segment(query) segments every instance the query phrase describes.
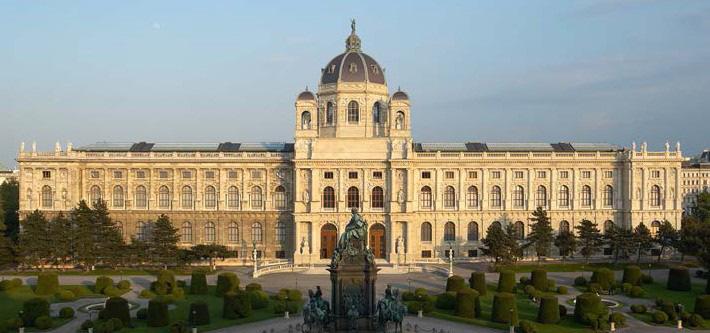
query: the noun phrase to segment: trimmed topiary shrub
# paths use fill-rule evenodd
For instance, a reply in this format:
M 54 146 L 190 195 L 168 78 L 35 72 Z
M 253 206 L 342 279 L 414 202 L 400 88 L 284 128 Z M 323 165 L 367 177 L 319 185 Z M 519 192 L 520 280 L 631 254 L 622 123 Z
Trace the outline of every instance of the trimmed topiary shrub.
M 35 320 L 42 316 L 49 316 L 50 312 L 50 307 L 48 302 L 46 299 L 37 297 L 38 298 L 33 298 L 25 302 L 23 305 L 22 322 L 23 320 L 25 326 L 35 326 Z
M 22 280 L 18 278 L 12 278 L 14 279 L 0 281 L 0 291 L 8 291 L 16 288 L 22 286 Z
M 658 310 L 653 312 L 652 317 L 653 322 L 658 324 L 662 324 L 668 321 L 668 316 L 665 312 Z
M 173 272 L 169 270 L 163 270 L 158 273 L 157 279 L 151 286 L 151 290 L 158 295 L 168 295 L 173 293 L 173 289 L 177 287 L 175 276 Z
M 460 276 L 456 275 L 452 275 L 454 276 L 448 277 L 446 284 L 446 289 L 444 289 L 448 292 L 450 291 L 457 292 L 462 289 L 465 288 L 465 283 L 464 279 Z
M 108 286 L 110 287 L 105 288 L 103 292 L 106 296 L 113 297 L 120 297 L 124 292 L 125 294 L 126 290 L 121 290 L 113 286 Z
M 590 282 L 594 283 L 598 283 L 602 291 L 603 290 L 610 290 L 615 281 L 615 277 L 614 272 L 607 268 L 601 268 L 593 272 Z
M 639 286 L 633 286 L 630 290 L 628 294 L 628 296 L 635 298 L 639 298 L 644 296 L 645 295 L 645 291 Z
M 513 325 L 517 324 L 518 320 L 517 309 L 515 295 L 508 293 L 497 293 L 494 297 L 493 301 L 492 310 L 491 320 L 495 322 L 502 323 L 513 323 Z M 511 314 L 510 309 L 513 309 L 511 319 Z
M 418 314 L 418 311 L 422 310 L 422 307 L 420 302 L 414 301 L 410 301 L 406 303 L 407 309 L 410 314 Z M 283 312 L 282 310 L 281 314 Z M 277 304 L 278 305 L 281 303 Z
M 95 293 L 104 293 L 104 290 L 109 287 L 112 287 L 114 282 L 113 281 L 110 277 L 104 276 L 100 276 L 96 278 L 94 289 Z
M 531 322 L 527 320 L 521 320 L 518 327 L 517 326 L 516 332 L 521 333 L 537 333 L 537 330 L 534 324 L 534 323 Z
M 575 286 L 586 286 L 588 282 L 586 278 L 582 276 L 579 276 L 575 278 L 574 283 Z
M 677 266 L 679 267 L 671 267 L 669 271 L 667 283 L 667 289 L 677 291 L 691 291 L 691 283 L 690 274 L 687 267 Z
M 239 280 L 236 274 L 228 272 L 226 273 L 220 273 L 217 278 L 217 284 L 215 294 L 217 296 L 223 296 L 229 292 L 233 292 L 237 290 L 239 286 Z
M 70 307 L 64 307 L 60 309 L 59 313 L 59 317 L 62 318 L 68 319 L 69 318 L 73 318 L 75 313 L 74 309 Z
M 641 279 L 641 283 L 644 284 L 650 284 L 654 282 L 654 281 L 653 277 L 647 274 L 642 274 Z
M 413 292 L 407 291 L 405 291 L 401 293 L 401 297 L 402 301 L 406 302 L 409 301 L 414 301 L 415 299 L 415 295 Z
M 123 322 L 120 319 L 116 318 L 111 318 L 110 321 L 112 324 L 115 332 L 116 331 L 120 331 L 124 326 Z
M 57 273 L 45 272 L 38 274 L 37 281 L 38 281 L 34 292 L 38 295 L 53 295 L 58 291 L 59 287 L 59 282 Z
M 534 286 L 530 285 L 526 285 L 524 288 L 524 293 L 530 297 L 532 297 L 536 290 Z
M 587 292 L 594 293 L 598 293 L 603 290 L 600 284 L 595 282 L 591 282 L 593 283 L 589 283 L 587 287 Z
M 117 318 L 122 321 L 123 325 L 129 325 L 130 321 L 129 306 L 128 301 L 120 297 L 111 297 L 106 301 L 106 305 L 104 310 L 106 313 L 106 319 Z
M 647 309 L 645 305 L 637 304 L 635 304 L 630 306 L 630 308 L 633 313 L 642 314 L 647 312 Z
M 476 318 L 476 298 L 478 298 L 478 292 L 470 288 L 465 287 L 461 289 L 455 293 L 455 312 L 457 316 L 467 318 Z
M 232 319 L 245 318 L 250 316 L 252 310 L 250 301 L 249 296 L 246 292 L 230 292 L 224 295 L 223 318 L 228 319 Z
M 560 318 L 559 310 L 559 306 L 557 297 L 553 296 L 544 296 L 540 298 L 540 307 L 539 305 L 537 320 L 538 322 L 547 324 L 559 322 Z
M 556 289 L 556 281 L 551 279 L 548 279 L 547 282 L 547 291 L 554 292 Z
M 245 290 L 248 291 L 259 290 L 263 290 L 261 285 L 258 283 L 250 283 L 245 286 Z
M 93 328 L 94 327 L 94 323 L 90 320 L 86 319 L 80 326 L 80 329 L 83 331 L 88 331 L 89 328 Z
M 186 322 L 182 321 L 177 321 L 169 326 L 169 332 L 172 333 L 189 333 L 190 331 L 189 325 Z
M 457 302 L 457 292 L 449 291 L 437 296 L 435 306 L 436 304 L 436 308 L 447 310 L 452 310 L 456 308 Z M 461 290 L 465 290 L 465 288 Z
M 487 292 L 485 277 L 485 273 L 483 272 L 472 272 L 470 277 L 469 280 L 469 287 L 472 289 L 476 290 L 479 294 L 480 296 L 484 296 L 488 293 Z
M 147 289 L 143 289 L 139 294 L 139 297 L 142 298 L 147 299 L 151 299 L 155 297 L 157 295 L 151 291 Z
M 151 299 L 148 304 L 147 324 L 151 327 L 163 327 L 169 325 L 170 319 L 168 308 L 168 304 L 160 299 Z
M 568 293 L 568 288 L 565 286 L 559 286 L 557 289 L 557 293 L 563 295 L 569 294 Z
M 183 288 L 175 287 L 177 288 L 173 288 L 171 295 L 174 300 L 180 300 L 184 299 L 185 295 L 184 289 Z
M 147 308 L 140 308 L 136 313 L 136 318 L 139 320 L 146 320 L 148 316 L 148 312 Z
M 210 323 L 210 319 L 208 305 L 205 301 L 197 301 L 190 304 L 190 307 L 188 315 L 188 322 L 197 325 L 206 325 Z
M 508 270 L 504 270 L 499 273 L 498 289 L 496 291 L 510 293 L 514 291 L 515 285 L 515 272 Z
M 698 327 L 702 326 L 704 321 L 702 316 L 698 314 L 692 314 L 689 319 L 688 322 L 691 327 Z
M 609 318 L 611 322 L 613 322 L 618 326 L 625 326 L 626 322 L 626 318 L 622 313 L 618 312 L 615 312 L 611 314 Z
M 559 314 L 560 318 L 567 316 L 567 311 L 568 313 L 567 307 L 563 306 L 565 305 L 559 304 L 561 305 L 558 305 Z
M 193 272 L 191 276 L 190 285 L 190 294 L 208 294 L 208 287 L 206 279 L 206 274 L 202 272 Z
M 594 325 L 594 321 L 608 313 L 607 307 L 601 302 L 601 298 L 595 294 L 591 293 L 584 293 L 576 297 L 575 307 L 574 312 L 575 320 L 583 324 Z
M 694 308 L 694 313 L 695 313 L 701 316 L 705 319 L 710 319 L 710 295 L 701 295 L 696 297 Z
M 122 280 L 117 283 L 117 288 L 123 290 L 130 290 L 131 288 L 131 282 L 127 280 Z
M 63 302 L 67 302 L 72 301 L 76 299 L 76 295 L 71 291 L 63 289 L 60 289 L 56 294 L 57 299 L 58 299 Z
M 302 301 L 302 292 L 301 294 L 300 290 L 294 289 L 288 289 L 287 293 L 288 297 L 288 301 L 298 302 Z
M 45 330 L 51 328 L 53 324 L 52 318 L 51 317 L 47 315 L 48 316 L 41 316 L 35 319 L 35 327 L 41 330 Z
M 263 291 L 259 290 L 252 290 L 247 292 L 250 298 L 251 306 L 254 309 L 261 309 L 267 307 L 269 303 L 269 299 L 267 294 Z
M 641 284 L 641 277 L 642 273 L 640 267 L 635 265 L 631 265 L 624 268 L 622 282 L 631 284 L 632 286 Z
M 542 291 L 544 291 L 548 290 L 548 286 L 547 271 L 543 269 L 536 269 L 531 272 L 531 285 L 535 287 L 535 289 Z
M 666 313 L 668 317 L 668 320 L 675 322 L 678 318 L 678 315 L 675 309 L 675 306 L 673 302 L 669 300 L 663 300 L 659 306 L 657 306 L 658 310 L 660 310 Z

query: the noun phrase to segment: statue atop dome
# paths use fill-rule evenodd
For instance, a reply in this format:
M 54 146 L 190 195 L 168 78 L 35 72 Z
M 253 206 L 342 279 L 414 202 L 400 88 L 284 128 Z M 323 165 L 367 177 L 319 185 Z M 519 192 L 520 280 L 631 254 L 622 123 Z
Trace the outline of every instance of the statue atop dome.
M 359 37 L 357 36 L 356 31 L 356 24 L 354 19 L 352 19 L 351 22 L 351 33 L 346 40 L 346 52 L 360 52 L 361 48 L 361 41 Z

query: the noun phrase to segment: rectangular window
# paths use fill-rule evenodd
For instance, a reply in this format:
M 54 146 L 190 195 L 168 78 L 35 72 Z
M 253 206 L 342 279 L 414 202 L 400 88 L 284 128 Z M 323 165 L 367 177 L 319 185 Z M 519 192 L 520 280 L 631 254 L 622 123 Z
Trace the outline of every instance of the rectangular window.
M 608 171 L 604 171 L 604 177 L 608 179 L 613 178 L 613 171 L 611 170 L 606 170 Z
M 654 178 L 660 178 L 661 176 L 661 172 L 658 170 L 655 170 L 651 171 L 651 177 Z
M 113 174 L 113 178 L 116 179 L 122 179 L 123 177 L 123 172 L 121 171 L 114 171 Z
M 546 171 L 537 171 L 537 178 L 543 179 L 546 178 L 547 174 Z
M 348 173 L 348 178 L 351 179 L 358 179 L 358 172 L 355 172 L 351 171 L 349 172 Z
M 587 179 L 591 178 L 591 171 L 582 171 L 581 173 L 581 177 Z
M 324 178 L 327 179 L 333 179 L 334 177 L 334 172 L 330 171 L 326 171 L 325 173 L 324 171 Z
M 275 250 L 275 257 L 278 259 L 285 259 L 286 257 L 285 251 L 281 250 L 277 250 L 276 252 Z
M 182 171 L 182 178 L 185 179 L 191 179 L 192 177 L 192 172 L 190 171 Z
M 208 179 L 214 179 L 215 177 L 215 172 L 213 171 L 206 171 L 205 174 L 205 178 Z
M 237 171 L 231 170 L 229 171 L 228 172 L 228 178 L 233 179 L 234 179 L 238 178 L 238 174 Z
M 262 174 L 261 170 L 251 170 L 251 178 L 254 179 L 260 179 L 262 178 Z
M 445 174 L 445 178 L 448 179 L 454 179 L 454 175 L 455 175 L 453 171 L 446 171 Z
M 471 179 L 476 179 L 478 178 L 478 174 L 477 171 L 469 171 L 468 174 L 468 178 Z
M 136 178 L 143 179 L 147 176 L 146 175 L 145 171 L 141 170 L 137 170 L 139 171 L 136 171 Z
M 478 255 L 478 254 L 477 250 L 468 250 L 468 257 L 477 257 Z
M 90 178 L 96 179 L 100 177 L 100 172 L 97 170 L 92 170 L 90 173 Z
M 383 177 L 383 173 L 380 171 L 374 171 L 372 175 L 373 179 L 382 179 Z
M 51 177 L 51 171 L 43 171 L 42 173 L 42 177 L 45 179 L 50 179 Z
M 162 170 L 160 171 L 159 172 L 159 178 L 160 178 L 164 179 L 169 177 L 169 175 L 168 171 Z
M 560 171 L 559 173 L 559 177 L 562 179 L 568 179 L 569 177 L 569 171 Z
M 500 179 L 501 177 L 501 171 L 492 171 L 491 174 L 491 178 L 496 179 Z
M 522 171 L 515 171 L 514 174 L 514 178 L 516 179 L 520 179 L 524 178 L 524 172 Z
M 431 250 L 423 250 L 421 253 L 421 257 L 424 258 L 430 258 L 432 257 L 432 253 Z
M 424 179 L 430 179 L 431 177 L 431 172 L 429 171 L 422 171 L 421 174 L 421 178 Z

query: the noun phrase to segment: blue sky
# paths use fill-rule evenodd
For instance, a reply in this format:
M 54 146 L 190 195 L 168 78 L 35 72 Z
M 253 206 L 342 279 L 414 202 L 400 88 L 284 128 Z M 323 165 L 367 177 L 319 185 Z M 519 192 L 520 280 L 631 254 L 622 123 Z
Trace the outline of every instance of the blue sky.
M 651 149 L 662 149 L 664 141 L 681 141 L 685 154 L 694 154 L 710 146 L 708 128 L 710 121 L 710 7 L 709 1 L 676 0 L 520 1 L 138 1 L 0 1 L 0 162 L 13 166 L 19 143 L 37 141 L 39 149 L 50 150 L 56 141 L 78 145 L 101 141 L 292 141 L 294 124 L 293 99 L 305 86 L 316 88 L 322 66 L 343 50 L 351 18 L 355 18 L 364 49 L 384 67 L 391 93 L 399 86 L 412 97 L 413 134 L 416 141 L 544 141 L 602 141 L 628 146 L 634 141 L 648 141 Z

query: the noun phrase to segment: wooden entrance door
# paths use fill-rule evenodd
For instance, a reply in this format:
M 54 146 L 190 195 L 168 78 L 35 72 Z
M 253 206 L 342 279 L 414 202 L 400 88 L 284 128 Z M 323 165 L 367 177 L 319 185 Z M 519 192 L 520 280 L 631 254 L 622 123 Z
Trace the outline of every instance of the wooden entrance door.
M 320 259 L 329 259 L 332 255 L 336 245 L 338 235 L 336 227 L 332 224 L 329 223 L 324 225 L 321 229 L 321 240 Z
M 375 258 L 379 258 L 383 259 L 386 258 L 386 240 L 385 229 L 382 224 L 377 223 L 373 225 L 370 229 L 369 245 L 373 252 Z

